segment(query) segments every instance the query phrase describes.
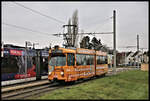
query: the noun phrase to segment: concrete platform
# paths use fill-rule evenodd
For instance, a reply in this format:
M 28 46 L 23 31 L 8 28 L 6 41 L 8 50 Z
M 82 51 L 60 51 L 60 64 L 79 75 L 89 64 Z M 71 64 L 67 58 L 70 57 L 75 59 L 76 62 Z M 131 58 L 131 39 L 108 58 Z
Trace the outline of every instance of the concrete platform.
M 32 78 L 19 79 L 15 80 L 3 81 L 1 82 L 1 86 L 5 86 L 13 84 L 21 83 L 31 81 L 35 81 L 36 79 L 36 77 L 30 77 Z M 49 77 L 47 76 L 42 76 L 41 79 L 47 79 Z

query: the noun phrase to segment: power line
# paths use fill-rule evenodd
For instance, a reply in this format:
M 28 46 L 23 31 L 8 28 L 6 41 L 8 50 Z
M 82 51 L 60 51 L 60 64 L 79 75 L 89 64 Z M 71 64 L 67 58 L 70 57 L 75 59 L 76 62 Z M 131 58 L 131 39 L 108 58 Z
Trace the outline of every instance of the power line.
M 43 32 L 38 31 L 31 29 L 23 27 L 16 25 L 6 23 L 2 22 L 2 24 L 16 28 L 17 28 L 29 31 L 39 33 L 42 35 L 46 35 L 49 36 L 50 34 Z M 42 33 L 44 34 L 41 34 Z
M 48 18 L 56 21 L 60 23 L 64 24 L 65 22 L 59 20 L 53 17 L 51 17 L 47 15 L 43 14 L 40 12 L 32 9 L 23 5 L 19 3 L 13 2 L 14 3 L 20 6 L 33 12 L 41 15 Z
M 101 26 L 107 23 L 108 23 L 108 21 L 114 17 L 111 17 L 113 16 L 109 17 L 105 19 L 100 21 L 100 23 L 96 25 L 96 26 L 91 28 L 91 30 L 95 30 L 93 31 L 97 30 L 98 26 Z M 98 22 L 97 20 L 96 24 Z M 81 27 L 82 27 L 82 26 L 81 25 Z M 86 26 L 86 28 L 87 28 L 87 27 Z M 95 29 L 95 27 L 96 27 L 96 28 Z
M 109 20 L 113 18 L 112 16 L 108 18 L 103 20 L 104 21 L 100 21 L 102 22 L 95 27 L 97 28 L 92 29 L 95 31 L 102 26 L 108 23 Z M 97 20 L 97 22 L 98 22 L 98 21 Z
M 90 35 L 97 34 L 113 34 L 113 32 L 103 32 L 99 33 L 91 32 L 92 33 L 88 32 L 90 33 L 79 33 L 76 35 L 81 35 L 86 34 Z M 61 34 L 63 33 L 58 33 L 60 34 L 53 34 L 51 35 L 58 36 L 63 35 L 67 35 L 67 33 Z M 68 35 L 72 35 L 74 34 L 70 34 Z
M 99 22 L 103 23 L 108 21 L 114 17 L 112 16 L 107 18 L 106 18 L 102 20 L 98 20 L 93 23 L 95 23 Z
M 129 49 L 127 48 L 132 48 L 136 49 L 137 46 L 123 46 L 121 47 L 121 46 L 117 48 L 124 48 Z M 149 49 L 147 48 L 138 48 L 141 49 Z

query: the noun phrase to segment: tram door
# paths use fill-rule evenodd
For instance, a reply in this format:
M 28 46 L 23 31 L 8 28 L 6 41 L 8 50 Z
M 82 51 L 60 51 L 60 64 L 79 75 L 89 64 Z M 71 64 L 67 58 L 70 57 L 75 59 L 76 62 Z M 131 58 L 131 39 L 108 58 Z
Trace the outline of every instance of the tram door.
M 68 76 L 68 81 L 76 80 L 77 79 L 76 75 L 76 71 L 74 70 L 76 70 L 75 63 L 75 54 L 73 53 L 68 53 L 67 56 L 67 70 L 70 70 L 67 72 Z

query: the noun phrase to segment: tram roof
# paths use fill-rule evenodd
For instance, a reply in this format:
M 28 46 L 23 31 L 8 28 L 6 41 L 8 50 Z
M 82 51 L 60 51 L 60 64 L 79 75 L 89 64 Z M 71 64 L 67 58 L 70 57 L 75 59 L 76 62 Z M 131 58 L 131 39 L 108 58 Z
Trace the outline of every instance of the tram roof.
M 53 53 L 51 52 L 53 51 L 57 53 L 76 53 L 76 50 L 75 49 L 71 49 L 59 47 L 57 48 L 53 48 L 49 50 L 49 53 Z M 59 50 L 59 51 L 58 52 L 58 50 Z
M 106 52 L 98 51 L 96 51 L 96 55 L 100 55 L 105 56 L 108 54 Z
M 62 51 L 58 51 L 59 54 L 60 52 L 63 53 L 73 53 L 86 54 L 95 54 L 95 50 L 90 49 L 76 48 L 70 48 L 72 49 L 68 48 L 64 48 L 58 47 L 57 48 L 56 47 L 52 48 L 50 51 L 49 49 L 49 53 L 53 53 L 51 52 L 55 50 L 60 50 Z M 56 52 L 56 53 L 57 53 L 57 52 Z
M 73 53 L 86 54 L 91 54 L 92 55 L 93 53 L 93 56 L 96 52 L 96 55 L 101 55 L 105 56 L 108 54 L 106 52 L 98 51 L 96 51 L 92 49 L 76 48 L 70 48 L 72 49 L 68 48 L 63 48 L 58 46 L 56 47 L 55 47 L 49 50 L 49 53 L 52 53 L 52 50 L 55 54 L 55 52 L 58 53 Z M 59 50 L 59 51 L 58 52 L 58 50 Z
M 77 48 L 77 53 L 88 54 L 95 54 L 95 50 L 91 49 L 89 49 Z

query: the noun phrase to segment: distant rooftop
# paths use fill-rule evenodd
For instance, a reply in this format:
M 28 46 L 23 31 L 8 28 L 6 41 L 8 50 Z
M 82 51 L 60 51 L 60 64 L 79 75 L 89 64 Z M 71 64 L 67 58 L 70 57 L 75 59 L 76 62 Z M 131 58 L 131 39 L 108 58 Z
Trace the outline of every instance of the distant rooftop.
M 19 46 L 11 44 L 4 44 L 4 47 L 8 47 L 15 48 L 24 48 L 26 47 L 20 46 Z
M 126 56 L 128 56 L 133 52 L 131 51 L 129 52 L 128 53 L 127 51 Z
M 131 56 L 134 57 L 141 51 L 137 51 Z

